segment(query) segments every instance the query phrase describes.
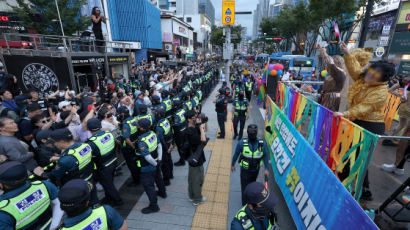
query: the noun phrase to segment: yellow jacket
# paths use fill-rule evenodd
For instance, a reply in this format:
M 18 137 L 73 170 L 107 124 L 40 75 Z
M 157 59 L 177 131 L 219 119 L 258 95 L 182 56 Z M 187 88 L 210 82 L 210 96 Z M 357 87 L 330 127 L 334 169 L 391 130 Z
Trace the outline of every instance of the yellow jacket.
M 349 109 L 343 113 L 345 117 L 352 121 L 357 120 L 361 120 L 371 122 L 384 122 L 384 117 L 383 108 L 386 102 L 388 94 L 387 82 L 366 83 L 360 75 L 363 72 L 362 67 L 355 56 L 351 54 L 345 54 L 344 58 L 347 69 L 354 82 L 350 87 L 348 93 L 348 97 Z

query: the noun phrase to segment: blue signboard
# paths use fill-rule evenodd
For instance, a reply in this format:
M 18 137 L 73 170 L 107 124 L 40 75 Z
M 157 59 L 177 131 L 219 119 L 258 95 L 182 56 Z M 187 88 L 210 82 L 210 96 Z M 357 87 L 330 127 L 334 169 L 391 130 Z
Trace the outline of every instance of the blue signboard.
M 371 219 L 367 216 L 363 210 L 305 139 L 288 119 L 284 113 L 268 98 L 265 125 L 267 129 L 265 132 L 265 138 L 270 150 L 271 161 L 274 173 L 275 179 L 284 197 L 291 214 L 298 229 L 329 230 L 347 229 L 364 230 L 378 229 Z

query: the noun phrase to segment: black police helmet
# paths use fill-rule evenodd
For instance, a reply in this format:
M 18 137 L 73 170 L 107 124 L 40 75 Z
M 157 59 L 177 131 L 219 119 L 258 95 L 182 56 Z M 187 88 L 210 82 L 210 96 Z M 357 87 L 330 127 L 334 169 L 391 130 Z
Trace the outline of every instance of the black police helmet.
M 258 128 L 256 124 L 252 124 L 248 125 L 247 130 L 248 135 L 250 133 L 256 133 L 258 132 Z
M 162 99 L 163 99 L 169 96 L 169 91 L 164 89 L 163 91 L 162 89 L 161 95 Z
M 217 91 L 221 94 L 225 94 L 226 92 L 227 91 L 223 88 L 221 88 Z
M 155 113 L 158 118 L 162 118 L 165 117 L 166 112 L 163 108 L 159 108 L 155 110 Z
M 145 114 L 146 114 L 148 110 L 148 106 L 144 104 L 140 104 L 139 106 L 138 104 L 138 109 L 140 113 Z

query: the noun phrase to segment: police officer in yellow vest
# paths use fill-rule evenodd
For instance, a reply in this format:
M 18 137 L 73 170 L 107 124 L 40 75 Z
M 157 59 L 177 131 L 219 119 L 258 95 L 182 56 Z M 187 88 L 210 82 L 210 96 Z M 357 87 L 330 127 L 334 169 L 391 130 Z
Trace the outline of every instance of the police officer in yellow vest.
M 252 182 L 256 181 L 257 177 L 259 173 L 259 169 L 263 162 L 265 169 L 264 173 L 267 177 L 269 174 L 268 167 L 269 169 L 269 160 L 267 147 L 264 141 L 256 136 L 258 131 L 257 125 L 253 124 L 250 124 L 247 129 L 248 137 L 243 139 L 239 141 L 237 145 L 232 159 L 231 166 L 231 172 L 235 171 L 235 165 L 239 156 L 240 172 L 241 185 L 242 199 L 242 205 L 246 204 L 246 200 L 244 198 L 244 191 L 247 185 Z
M 141 180 L 142 184 L 150 202 L 149 206 L 142 209 L 141 211 L 143 214 L 147 214 L 157 212 L 160 210 L 157 201 L 157 195 L 163 198 L 167 196 L 160 168 L 159 167 L 162 156 L 162 146 L 159 142 L 157 136 L 154 132 L 150 130 L 150 121 L 147 119 L 142 119 L 138 121 L 139 134 L 141 134 L 138 139 L 137 147 L 137 163 L 136 161 L 137 166 L 141 168 Z M 158 187 L 158 193 L 155 188 L 155 183 Z
M 156 127 L 156 132 L 158 139 L 159 143 L 161 143 L 163 150 L 162 160 L 161 165 L 161 170 L 163 175 L 163 179 L 165 186 L 170 185 L 170 181 L 173 177 L 173 165 L 171 153 L 173 148 L 173 136 L 171 124 L 169 120 L 165 117 L 166 113 L 164 109 L 160 108 L 155 111 L 155 116 L 158 121 Z
M 235 140 L 238 136 L 238 140 L 242 139 L 243 131 L 245 123 L 249 116 L 249 103 L 245 97 L 244 96 L 244 91 L 240 90 L 242 91 L 239 91 L 238 98 L 235 99 L 232 105 L 232 115 L 233 113 L 232 119 L 233 123 L 234 135 L 233 139 Z M 238 124 L 240 125 L 239 128 L 239 138 L 238 135 Z
M 173 128 L 175 144 L 176 144 L 180 158 L 177 162 L 174 163 L 175 166 L 181 166 L 185 165 L 185 158 L 183 150 L 184 140 L 185 142 L 184 136 L 184 132 L 187 126 L 187 122 L 185 117 L 185 113 L 186 111 L 182 105 L 182 101 L 175 101 L 173 105 L 174 106 L 173 123 Z
M 245 197 L 248 203 L 242 207 L 237 213 L 231 223 L 231 230 L 272 230 L 276 229 L 276 219 L 274 211 L 274 207 L 279 199 L 259 182 L 253 182 L 248 185 L 245 190 Z
M 58 149 L 62 150 L 59 161 L 58 161 L 57 165 L 50 173 L 46 173 L 42 170 L 35 170 L 34 173 L 39 176 L 49 178 L 53 181 L 56 181 L 57 184 L 61 186 L 70 180 L 78 178 L 83 179 L 93 184 L 94 184 L 94 163 L 92 159 L 92 151 L 90 146 L 86 143 L 74 143 L 73 137 L 71 133 L 67 128 L 55 130 L 51 134 L 51 138 L 54 142 L 54 144 Z M 97 191 L 94 188 L 91 195 L 91 204 L 94 205 L 98 203 Z
M 38 181 L 28 182 L 27 170 L 25 166 L 19 162 L 15 161 L 11 161 L 0 164 L 0 189 L 5 192 L 0 196 L 0 229 L 11 230 L 18 229 L 23 230 L 52 229 L 56 229 L 58 226 L 64 213 L 60 208 L 60 203 L 57 197 L 58 191 L 57 187 L 48 181 Z
M 134 144 L 138 137 L 137 118 L 129 116 L 129 112 L 128 107 L 122 106 L 117 109 L 117 118 L 121 123 L 121 132 L 123 141 L 123 145 L 121 151 L 124 157 L 126 163 L 131 173 L 133 179 L 132 183 L 128 184 L 130 186 L 134 186 L 140 184 L 140 169 L 136 166 L 135 161 L 135 150 L 136 148 Z
M 92 134 L 87 143 L 91 146 L 92 151 L 93 159 L 96 165 L 96 177 L 97 181 L 101 184 L 104 189 L 105 193 L 105 202 L 113 205 L 114 206 L 119 206 L 123 204 L 118 191 L 115 187 L 113 180 L 114 180 L 114 175 L 117 164 L 117 157 L 115 151 L 115 139 L 113 135 L 110 131 L 101 131 L 101 120 L 94 118 L 92 118 L 87 121 L 87 128 Z
M 152 114 L 148 113 L 148 106 L 144 104 L 139 104 L 138 107 L 140 113 L 136 118 L 137 122 L 142 119 L 148 119 L 150 122 L 150 129 L 154 128 L 155 118 Z M 159 96 L 154 96 L 157 97 Z
M 172 117 L 173 108 L 172 104 L 172 100 L 170 99 L 168 90 L 163 90 L 161 93 L 162 102 L 161 105 L 165 110 L 166 114 L 166 118 L 170 121 Z
M 95 208 L 91 208 L 90 204 L 90 192 L 92 189 L 92 184 L 80 179 L 75 179 L 68 182 L 63 186 L 58 194 L 59 199 L 61 203 L 61 209 L 65 211 L 66 216 L 60 229 L 63 230 L 96 229 L 103 230 L 127 230 L 128 228 L 127 223 L 115 209 L 107 205 L 100 206 Z
M 251 102 L 252 92 L 253 88 L 253 84 L 251 80 L 251 76 L 249 75 L 248 74 L 246 78 L 243 79 L 246 79 L 244 83 L 245 85 L 245 91 L 246 97 L 249 102 Z

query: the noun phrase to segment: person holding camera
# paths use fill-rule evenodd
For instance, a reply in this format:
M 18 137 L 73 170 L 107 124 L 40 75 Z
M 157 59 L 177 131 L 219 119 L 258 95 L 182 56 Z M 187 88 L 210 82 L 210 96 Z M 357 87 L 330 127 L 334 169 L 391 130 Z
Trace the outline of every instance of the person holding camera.
M 204 145 L 200 145 L 207 141 L 205 133 L 207 129 L 207 123 L 202 123 L 204 122 L 192 109 L 186 112 L 185 116 L 188 122 L 188 126 L 185 132 L 186 144 L 190 146 L 184 149 L 191 152 L 188 158 L 189 167 L 188 178 L 188 189 L 189 199 L 194 203 L 192 204 L 196 206 L 206 201 L 206 197 L 202 197 L 202 187 L 204 180 L 204 169 L 203 165 L 206 160 L 203 149 Z

